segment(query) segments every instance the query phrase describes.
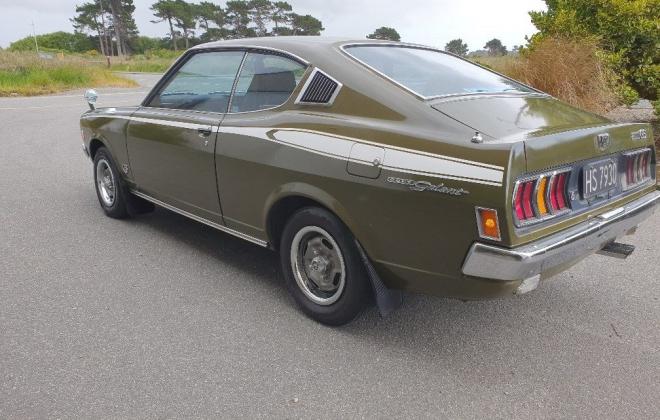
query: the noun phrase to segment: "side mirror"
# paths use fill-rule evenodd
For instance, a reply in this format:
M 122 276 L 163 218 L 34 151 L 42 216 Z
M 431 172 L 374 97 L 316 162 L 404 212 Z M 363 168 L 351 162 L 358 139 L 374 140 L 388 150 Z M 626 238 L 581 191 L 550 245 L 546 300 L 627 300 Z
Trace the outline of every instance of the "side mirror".
M 95 105 L 94 105 L 96 102 L 98 97 L 98 93 L 93 89 L 89 89 L 85 92 L 84 97 L 88 104 L 91 110 L 95 110 Z

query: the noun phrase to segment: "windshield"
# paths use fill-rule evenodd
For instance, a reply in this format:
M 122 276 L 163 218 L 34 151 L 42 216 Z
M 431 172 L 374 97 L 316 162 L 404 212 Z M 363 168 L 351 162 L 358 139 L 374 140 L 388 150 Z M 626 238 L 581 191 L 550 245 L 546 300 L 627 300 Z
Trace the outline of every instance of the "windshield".
M 484 93 L 499 93 L 503 92 L 526 93 L 535 92 L 528 87 L 482 68 L 467 61 L 438 51 L 412 47 L 385 45 L 356 45 L 345 47 L 346 52 L 371 67 L 412 91 L 423 97 L 430 97 Z

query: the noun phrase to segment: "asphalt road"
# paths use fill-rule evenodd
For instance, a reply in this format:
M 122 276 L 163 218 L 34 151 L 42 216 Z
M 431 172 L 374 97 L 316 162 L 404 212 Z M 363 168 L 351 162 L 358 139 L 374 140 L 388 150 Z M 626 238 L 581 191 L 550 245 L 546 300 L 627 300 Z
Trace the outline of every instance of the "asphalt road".
M 372 308 L 348 327 L 331 329 L 306 319 L 294 306 L 283 287 L 275 254 L 164 210 L 125 222 L 103 216 L 93 189 L 91 165 L 81 152 L 78 117 L 86 106 L 78 92 L 56 96 L 0 99 L 0 418 L 135 417 L 160 418 L 205 417 L 297 417 L 606 418 L 658 418 L 660 414 L 660 251 L 658 246 L 660 215 L 656 214 L 629 242 L 638 248 L 626 262 L 595 255 L 528 295 L 501 300 L 471 303 L 408 294 L 402 308 L 384 320 Z M 99 106 L 137 104 L 147 88 L 133 89 L 101 89 Z

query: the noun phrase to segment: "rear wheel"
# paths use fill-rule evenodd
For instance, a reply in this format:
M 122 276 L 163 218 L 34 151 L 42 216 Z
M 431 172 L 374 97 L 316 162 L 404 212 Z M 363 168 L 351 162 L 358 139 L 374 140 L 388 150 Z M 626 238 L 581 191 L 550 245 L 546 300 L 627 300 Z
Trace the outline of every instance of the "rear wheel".
M 302 310 L 310 317 L 322 323 L 330 325 L 343 325 L 354 319 L 364 307 L 368 297 L 368 279 L 353 236 L 343 223 L 331 213 L 321 208 L 310 207 L 298 211 L 290 218 L 285 227 L 281 238 L 280 251 L 281 262 L 288 290 Z

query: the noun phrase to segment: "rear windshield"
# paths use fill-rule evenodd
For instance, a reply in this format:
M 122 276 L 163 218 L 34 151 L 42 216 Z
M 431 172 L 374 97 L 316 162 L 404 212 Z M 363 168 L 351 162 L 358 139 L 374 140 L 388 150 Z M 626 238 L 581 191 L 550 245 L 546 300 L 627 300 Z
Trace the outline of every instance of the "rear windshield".
M 437 51 L 420 48 L 399 46 L 358 45 L 346 47 L 346 51 L 352 56 L 385 75 L 412 91 L 423 97 L 435 97 L 439 96 L 507 92 L 529 93 L 534 91 L 518 83 L 451 55 Z

